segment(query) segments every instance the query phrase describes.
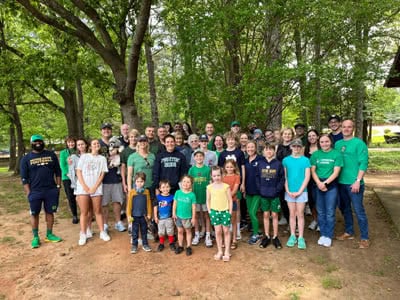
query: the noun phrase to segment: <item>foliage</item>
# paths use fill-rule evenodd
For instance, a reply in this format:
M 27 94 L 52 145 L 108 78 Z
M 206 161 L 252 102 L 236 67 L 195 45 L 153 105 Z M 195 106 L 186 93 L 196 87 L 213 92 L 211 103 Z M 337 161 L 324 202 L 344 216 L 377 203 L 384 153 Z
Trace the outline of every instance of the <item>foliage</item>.
M 399 172 L 400 170 L 400 151 L 381 151 L 378 150 L 374 151 L 369 151 L 369 168 L 368 166 L 369 171 L 395 172 Z

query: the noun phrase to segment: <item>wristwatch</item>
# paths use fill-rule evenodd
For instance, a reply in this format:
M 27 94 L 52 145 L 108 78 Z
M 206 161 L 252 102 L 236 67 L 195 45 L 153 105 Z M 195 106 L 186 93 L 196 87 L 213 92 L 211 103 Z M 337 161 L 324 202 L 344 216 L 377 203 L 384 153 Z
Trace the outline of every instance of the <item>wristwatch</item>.
M 356 181 L 359 182 L 363 179 L 361 179 L 357 178 Z
M 59 190 L 61 187 L 61 185 L 57 184 L 56 186 Z

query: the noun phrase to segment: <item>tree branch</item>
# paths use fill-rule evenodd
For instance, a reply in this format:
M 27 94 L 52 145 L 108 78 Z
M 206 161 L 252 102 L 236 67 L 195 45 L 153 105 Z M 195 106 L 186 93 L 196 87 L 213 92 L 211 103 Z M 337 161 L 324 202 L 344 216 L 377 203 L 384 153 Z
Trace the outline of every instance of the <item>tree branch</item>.
M 42 99 L 44 100 L 42 101 L 28 102 L 20 103 L 23 104 L 47 104 L 51 106 L 62 113 L 65 114 L 65 108 L 62 107 L 56 104 L 52 101 L 45 95 L 28 82 L 26 81 L 23 82 L 35 93 Z

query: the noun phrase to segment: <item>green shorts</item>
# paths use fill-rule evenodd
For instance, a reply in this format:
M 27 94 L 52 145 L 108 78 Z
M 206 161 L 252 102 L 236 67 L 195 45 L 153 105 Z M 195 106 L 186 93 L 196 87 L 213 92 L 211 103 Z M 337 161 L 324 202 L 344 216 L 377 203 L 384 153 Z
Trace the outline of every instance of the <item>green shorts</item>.
M 267 198 L 261 197 L 261 201 L 260 199 L 261 205 L 261 210 L 264 212 L 273 211 L 271 212 L 279 213 L 281 210 L 280 201 L 279 197 L 273 198 Z
M 221 225 L 225 226 L 229 226 L 231 223 L 231 215 L 228 210 L 224 211 L 219 211 L 211 209 L 210 213 L 210 217 L 211 225 L 216 226 Z

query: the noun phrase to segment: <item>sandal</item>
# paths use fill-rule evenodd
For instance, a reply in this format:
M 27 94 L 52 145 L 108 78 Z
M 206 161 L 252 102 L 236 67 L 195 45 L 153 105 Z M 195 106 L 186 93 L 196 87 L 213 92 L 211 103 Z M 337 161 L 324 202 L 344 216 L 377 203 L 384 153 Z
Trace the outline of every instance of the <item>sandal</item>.
M 236 241 L 233 241 L 230 248 L 233 250 L 237 249 L 238 245 Z
M 217 261 L 222 259 L 223 255 L 222 253 L 218 253 L 214 255 L 214 260 L 218 260 Z
M 230 260 L 230 255 L 225 256 L 225 254 L 222 258 L 224 262 L 229 262 Z

